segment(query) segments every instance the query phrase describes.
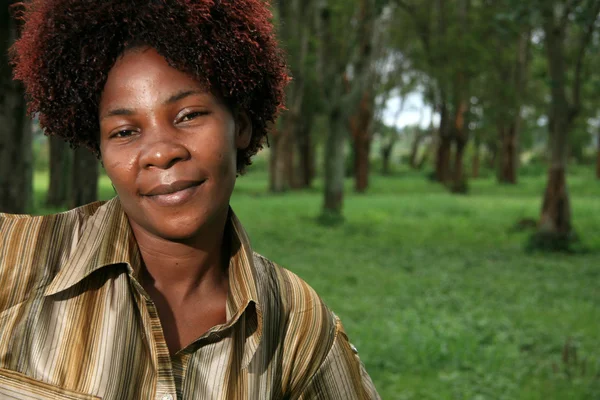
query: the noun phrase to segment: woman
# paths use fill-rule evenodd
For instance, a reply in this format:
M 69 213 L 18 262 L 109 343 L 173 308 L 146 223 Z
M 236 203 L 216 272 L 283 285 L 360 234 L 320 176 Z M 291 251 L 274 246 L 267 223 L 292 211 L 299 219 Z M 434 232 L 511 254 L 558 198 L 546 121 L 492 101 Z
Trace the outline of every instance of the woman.
M 22 37 L 13 48 L 15 76 L 25 84 L 31 112 L 37 114 L 47 134 L 60 136 L 76 146 L 84 145 L 99 156 L 118 196 L 107 203 L 95 203 L 61 214 L 42 217 L 3 215 L 0 223 L 0 398 L 141 399 L 363 399 L 379 397 L 335 315 L 327 309 L 311 288 L 292 273 L 253 253 L 244 230 L 228 206 L 237 175 L 244 171 L 266 136 L 266 125 L 282 106 L 283 90 L 288 79 L 285 64 L 274 37 L 267 5 L 260 0 L 34 0 L 27 4 Z

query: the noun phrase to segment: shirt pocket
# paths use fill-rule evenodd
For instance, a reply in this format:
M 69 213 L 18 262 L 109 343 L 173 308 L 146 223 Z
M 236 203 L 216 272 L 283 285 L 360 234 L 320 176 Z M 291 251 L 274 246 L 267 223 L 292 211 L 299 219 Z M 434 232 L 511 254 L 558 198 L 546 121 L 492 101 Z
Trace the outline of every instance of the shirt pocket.
M 33 379 L 23 374 L 5 369 L 0 368 L 0 399 L 23 400 L 60 400 L 64 399 L 73 400 L 97 400 L 102 398 L 86 394 L 76 392 Z

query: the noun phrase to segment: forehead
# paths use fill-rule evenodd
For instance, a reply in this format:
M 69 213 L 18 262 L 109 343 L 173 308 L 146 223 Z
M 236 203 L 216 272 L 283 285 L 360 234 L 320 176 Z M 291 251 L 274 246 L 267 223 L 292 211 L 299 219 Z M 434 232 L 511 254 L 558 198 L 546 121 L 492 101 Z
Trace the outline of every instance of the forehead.
M 187 73 L 172 67 L 165 58 L 152 48 L 136 48 L 125 51 L 118 59 L 109 72 L 101 97 L 100 106 L 116 101 L 139 100 L 143 97 L 157 101 L 162 100 L 183 89 L 208 92 L 205 87 L 198 79 Z

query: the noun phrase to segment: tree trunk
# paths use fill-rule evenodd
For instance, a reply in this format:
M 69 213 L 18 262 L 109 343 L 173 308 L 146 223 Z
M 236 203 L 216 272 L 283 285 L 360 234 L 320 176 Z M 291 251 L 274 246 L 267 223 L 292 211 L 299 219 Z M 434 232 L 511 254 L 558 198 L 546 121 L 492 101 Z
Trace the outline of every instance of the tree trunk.
M 509 108 L 509 112 L 500 120 L 499 125 L 500 159 L 498 167 L 498 182 L 508 184 L 517 184 L 517 174 L 519 163 L 519 134 L 521 127 L 522 120 L 521 113 L 521 106 L 523 93 L 527 84 L 527 74 L 529 62 L 529 57 L 531 41 L 531 28 L 527 27 L 519 36 L 516 55 L 516 60 L 514 64 L 512 82 L 514 96 L 512 97 L 513 106 Z
M 292 188 L 297 188 L 303 186 L 297 179 L 298 175 L 296 170 L 295 151 L 298 139 L 297 135 L 301 134 L 301 114 L 304 102 L 306 58 L 309 50 L 309 44 L 313 25 L 307 22 L 311 20 L 313 7 L 310 0 L 292 0 L 278 3 L 280 26 L 279 32 L 287 46 L 286 50 L 294 78 L 286 88 L 286 95 L 288 111 L 283 114 L 280 126 L 280 131 L 272 153 L 271 184 L 271 191 L 282 192 Z
M 600 180 L 600 133 L 598 133 L 597 142 L 598 140 L 597 147 L 597 154 L 596 173 L 596 178 Z
M 17 36 L 17 28 L 16 24 L 9 14 L 8 5 L 3 5 L 0 9 L 0 212 L 13 213 L 24 213 L 30 210 L 33 200 L 32 143 L 32 131 L 31 120 L 27 117 L 23 88 L 20 83 L 12 80 L 12 74 L 8 58 L 8 47 L 13 43 Z
M 466 71 L 465 60 L 460 58 L 461 64 L 456 74 L 454 91 L 455 95 L 455 114 L 453 128 L 453 133 L 455 144 L 455 159 L 453 171 L 453 182 L 451 188 L 452 192 L 459 193 L 466 193 L 468 189 L 467 182 L 467 177 L 464 173 L 463 160 L 465 151 L 469 138 L 469 128 L 467 118 L 470 105 L 469 84 Z M 469 27 L 469 20 L 470 0 L 460 0 L 458 6 L 459 38 L 459 42 L 463 43 Z
M 450 180 L 451 176 L 450 166 L 452 137 L 449 127 L 449 119 L 447 105 L 442 103 L 440 114 L 441 114 L 439 130 L 439 139 L 436 154 L 435 174 L 437 181 L 445 184 Z
M 374 93 L 372 89 L 374 73 L 372 64 L 374 59 L 373 40 L 375 20 L 374 1 L 370 0 L 359 0 L 359 23 L 358 27 L 359 37 L 359 56 L 355 66 L 355 80 L 362 92 L 355 115 L 350 118 L 350 127 L 353 140 L 355 191 L 359 193 L 365 192 L 368 186 L 370 162 L 369 158 L 371 141 L 371 127 L 374 111 Z
M 343 124 L 341 111 L 338 107 L 334 107 L 329 114 L 329 132 L 326 143 L 325 150 L 325 182 L 324 211 L 328 214 L 335 216 L 341 216 L 342 211 L 344 182 L 345 139 L 347 134 Z
M 392 150 L 391 146 L 382 151 L 381 156 L 381 170 L 383 175 L 389 175 L 390 173 L 390 160 L 392 152 L 391 150 Z
M 382 174 L 386 176 L 391 174 L 390 173 L 390 162 L 393 145 L 389 145 L 381 149 L 382 167 Z
M 280 193 L 289 190 L 289 185 L 286 179 L 285 155 L 285 151 L 284 149 L 287 141 L 285 137 L 285 127 L 283 127 L 275 142 L 271 153 L 273 170 L 271 170 L 272 180 L 271 179 L 272 184 L 271 191 L 276 193 Z
M 435 76 L 438 80 L 440 99 L 439 111 L 440 109 L 440 121 L 435 162 L 435 176 L 437 181 L 445 185 L 451 180 L 451 157 L 452 135 L 451 124 L 448 103 L 448 95 L 449 91 L 448 78 L 444 70 L 445 66 L 449 63 L 449 53 L 442 51 L 439 47 L 448 33 L 448 13 L 448 0 L 436 0 L 438 16 L 437 27 L 437 45 L 436 52 L 440 54 L 429 58 L 429 67 L 436 72 Z M 430 38 L 427 42 L 431 42 Z
M 437 147 L 437 142 L 435 134 L 434 120 L 434 116 L 432 112 L 429 129 L 425 137 L 429 143 L 426 143 L 425 150 L 418 161 L 416 161 L 416 169 L 421 170 L 424 166 L 429 160 L 434 153 Z
M 550 135 L 551 157 L 547 183 L 544 196 L 539 225 L 539 233 L 547 236 L 550 235 L 566 239 L 571 232 L 571 213 L 570 204 L 566 181 L 566 170 L 568 154 L 568 146 L 567 146 L 569 127 L 568 119 L 566 110 L 558 110 L 554 107 L 554 116 Z
M 534 237 L 537 241 L 538 247 L 555 250 L 561 250 L 568 249 L 571 236 L 571 210 L 566 181 L 566 171 L 568 156 L 568 136 L 575 113 L 566 97 L 566 81 L 565 47 L 565 33 L 564 28 L 557 27 L 554 21 L 554 10 L 550 7 L 543 10 L 545 37 L 545 48 L 548 60 L 549 76 L 552 81 L 551 92 L 551 101 L 549 113 L 550 161 L 548 176 L 537 233 Z
M 539 224 L 539 230 L 544 233 L 557 234 L 563 236 L 568 235 L 571 231 L 571 212 L 568 192 L 566 182 L 566 169 L 561 166 L 557 166 L 549 168 L 548 181 L 544 196 L 540 221 Z
M 48 139 L 50 152 L 49 173 L 49 186 L 46 199 L 46 205 L 49 207 L 60 207 L 65 206 L 67 202 L 69 189 L 68 186 L 69 182 L 65 177 L 69 176 L 69 155 L 71 151 L 68 145 L 63 139 L 51 135 Z
M 369 160 L 371 141 L 371 135 L 370 128 L 373 116 L 372 97 L 371 90 L 367 89 L 363 94 L 358 107 L 358 112 L 355 116 L 351 117 L 350 124 L 352 132 L 353 143 L 354 165 L 355 191 L 361 193 L 365 192 L 368 186 L 370 160 Z
M 464 155 L 467 143 L 467 141 L 461 138 L 456 140 L 454 165 L 453 168 L 453 180 L 452 184 L 451 191 L 455 193 L 466 193 L 468 189 L 467 186 L 467 181 L 466 177 L 464 173 Z
M 276 184 L 277 156 L 276 151 L 277 151 L 276 147 L 279 133 L 277 129 L 276 125 L 272 125 L 269 131 L 269 138 L 268 142 L 269 144 L 269 189 L 271 192 L 275 192 Z
M 425 133 L 421 132 L 417 132 L 414 137 L 411 146 L 411 150 L 409 158 L 409 164 L 412 169 L 419 169 L 419 152 L 422 141 L 429 136 Z
M 354 157 L 355 155 L 354 163 L 355 185 L 355 191 L 359 193 L 364 193 L 368 187 L 369 179 L 370 162 L 369 157 L 371 141 L 370 138 L 360 137 L 354 139 Z
M 468 143 L 468 127 L 466 121 L 465 121 L 468 110 L 468 103 L 464 94 L 456 109 L 456 114 L 454 120 L 454 126 L 455 156 L 453 168 L 453 180 L 451 188 L 452 192 L 459 193 L 466 193 L 467 187 L 466 177 L 463 171 L 464 155 L 467 143 Z M 459 85 L 464 86 L 464 79 L 458 77 Z M 464 91 L 461 88 L 456 90 Z
M 452 177 L 452 173 L 450 165 L 451 161 L 451 146 L 452 142 L 451 137 L 445 136 L 440 138 L 436 154 L 436 177 L 437 181 L 441 183 L 446 184 L 450 181 Z
M 518 154 L 518 129 L 517 122 L 514 122 L 507 126 L 501 123 L 499 127 L 500 147 L 500 160 L 498 168 L 498 180 L 500 183 L 511 184 L 517 184 Z
M 94 154 L 87 149 L 80 147 L 74 151 L 73 169 L 72 176 L 72 185 L 71 189 L 69 207 L 73 208 L 93 202 L 97 200 L 98 168 L 98 161 Z
M 291 186 L 290 178 L 293 160 L 293 146 L 291 129 L 293 129 L 293 123 L 288 111 L 287 115 L 282 116 L 282 121 L 277 131 L 273 136 L 273 142 L 271 147 L 270 160 L 270 190 L 277 193 L 287 191 Z
M 298 162 L 296 167 L 295 180 L 299 188 L 306 188 L 311 187 L 315 174 L 315 166 L 314 147 L 311 136 L 313 119 L 313 115 L 312 111 L 305 109 L 303 112 L 302 124 L 299 124 L 299 129 L 296 136 L 297 158 Z

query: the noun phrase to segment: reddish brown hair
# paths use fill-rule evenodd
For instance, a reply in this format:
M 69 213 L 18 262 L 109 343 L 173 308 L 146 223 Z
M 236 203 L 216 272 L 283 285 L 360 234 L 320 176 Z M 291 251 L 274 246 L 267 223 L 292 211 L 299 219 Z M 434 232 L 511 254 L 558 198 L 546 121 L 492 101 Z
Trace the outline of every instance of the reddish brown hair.
M 86 146 L 99 156 L 99 131 L 98 112 L 99 100 L 109 72 L 117 59 L 126 49 L 137 46 L 148 46 L 157 50 L 172 66 L 197 78 L 215 93 L 219 93 L 230 106 L 246 110 L 252 122 L 253 134 L 249 147 L 238 154 L 238 169 L 241 173 L 252 157 L 262 146 L 268 121 L 273 121 L 283 104 L 284 88 L 289 79 L 285 62 L 274 35 L 268 3 L 261 0 L 31 0 L 24 5 L 22 35 L 12 49 L 15 77 L 24 83 L 29 103 L 29 112 L 37 115 L 46 134 L 60 136 L 75 146 Z

